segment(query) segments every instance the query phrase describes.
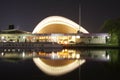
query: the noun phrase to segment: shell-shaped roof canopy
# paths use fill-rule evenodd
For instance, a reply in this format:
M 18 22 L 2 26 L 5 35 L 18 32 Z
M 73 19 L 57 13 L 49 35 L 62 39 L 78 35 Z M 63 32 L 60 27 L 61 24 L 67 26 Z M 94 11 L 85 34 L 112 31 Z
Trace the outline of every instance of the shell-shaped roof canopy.
M 79 29 L 80 27 L 80 31 L 84 33 L 88 33 L 88 31 L 81 26 L 76 23 L 73 21 L 64 17 L 60 16 L 52 16 L 48 17 L 44 19 L 34 28 L 33 33 L 77 33 L 77 32 Z
M 81 26 L 80 26 L 76 23 L 71 20 L 64 17 L 58 16 L 52 16 L 48 17 L 42 20 L 34 29 L 32 33 L 77 33 L 80 28 L 80 31 L 84 33 L 88 33 L 88 31 Z M 83 60 L 74 60 L 70 62 L 68 61 L 67 60 L 65 64 L 64 62 L 64 66 L 62 62 L 64 61 L 59 61 L 45 60 L 38 58 L 33 58 L 34 63 L 38 66 L 37 67 L 45 73 L 50 75 L 57 76 L 65 74 L 75 69 L 84 63 L 85 62 L 84 58 Z M 62 63 L 60 64 L 58 66 L 58 63 Z

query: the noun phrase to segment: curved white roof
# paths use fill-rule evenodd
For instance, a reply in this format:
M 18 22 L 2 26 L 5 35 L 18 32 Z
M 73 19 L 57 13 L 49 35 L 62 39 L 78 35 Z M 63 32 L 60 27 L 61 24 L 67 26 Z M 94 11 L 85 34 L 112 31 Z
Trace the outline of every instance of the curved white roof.
M 88 31 L 81 26 L 80 26 L 76 23 L 71 20 L 64 17 L 58 16 L 51 16 L 49 17 L 48 17 L 42 20 L 34 29 L 32 33 L 39 33 L 39 31 L 43 29 L 45 27 L 52 24 L 62 24 L 70 27 L 76 30 L 77 32 L 79 30 L 79 26 L 81 31 L 81 32 L 86 33 L 88 33 Z

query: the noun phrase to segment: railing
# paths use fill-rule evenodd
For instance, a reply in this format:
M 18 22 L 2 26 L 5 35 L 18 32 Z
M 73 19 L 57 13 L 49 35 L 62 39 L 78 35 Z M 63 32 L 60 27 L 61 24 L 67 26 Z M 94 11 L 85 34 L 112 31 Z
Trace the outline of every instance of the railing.
M 0 48 L 8 48 L 12 49 L 13 48 L 59 48 L 63 47 L 59 44 L 51 42 L 0 42 Z

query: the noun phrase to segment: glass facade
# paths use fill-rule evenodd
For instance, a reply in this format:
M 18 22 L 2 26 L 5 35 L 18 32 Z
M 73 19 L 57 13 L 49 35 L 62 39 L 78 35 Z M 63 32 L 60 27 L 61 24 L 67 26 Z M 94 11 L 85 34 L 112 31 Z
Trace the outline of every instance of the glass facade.
M 36 34 L 28 33 L 10 34 L 11 33 L 7 34 L 9 33 L 5 34 L 1 33 L 0 36 L 0 42 L 57 42 L 59 44 L 78 44 L 76 43 L 85 44 L 105 44 L 107 43 L 106 40 L 107 42 L 106 38 L 110 36 L 106 33 L 102 34 L 103 33 L 91 34 L 53 34 L 55 33 L 49 34 Z

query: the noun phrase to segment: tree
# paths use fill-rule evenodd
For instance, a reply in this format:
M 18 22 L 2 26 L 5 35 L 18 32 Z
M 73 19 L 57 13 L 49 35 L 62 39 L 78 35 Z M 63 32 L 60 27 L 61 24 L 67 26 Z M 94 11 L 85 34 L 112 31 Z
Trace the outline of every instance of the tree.
M 110 42 L 111 44 L 115 44 L 120 45 L 120 18 L 116 19 L 110 19 L 105 21 L 102 27 L 102 30 L 106 31 L 111 35 Z

